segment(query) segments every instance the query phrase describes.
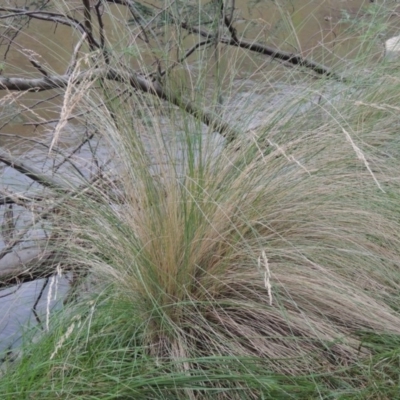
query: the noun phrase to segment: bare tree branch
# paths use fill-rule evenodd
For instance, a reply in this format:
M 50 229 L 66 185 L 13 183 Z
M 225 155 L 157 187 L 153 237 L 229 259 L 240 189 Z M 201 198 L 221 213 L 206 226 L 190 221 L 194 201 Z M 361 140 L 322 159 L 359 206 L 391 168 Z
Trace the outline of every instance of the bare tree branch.
M 311 69 L 318 74 L 326 76 L 342 82 L 346 81 L 347 79 L 338 75 L 329 68 L 323 65 L 304 58 L 298 55 L 280 50 L 264 45 L 258 43 L 236 38 L 236 40 L 222 35 L 219 39 L 221 43 L 247 49 L 262 54 L 270 56 L 274 59 L 282 60 L 291 64 Z M 180 26 L 190 32 L 198 34 L 206 38 L 215 38 L 215 36 L 209 31 L 192 26 L 186 22 L 182 22 Z
M 207 112 L 199 108 L 189 101 L 181 98 L 165 90 L 159 82 L 152 82 L 134 73 L 111 68 L 107 69 L 99 68 L 92 71 L 85 71 L 78 75 L 75 82 L 78 83 L 86 79 L 96 79 L 104 77 L 110 80 L 128 83 L 134 88 L 146 93 L 151 94 L 159 98 L 167 101 L 183 109 L 187 112 L 207 125 L 215 131 L 219 133 L 230 141 L 231 141 L 241 133 L 217 116 Z M 17 90 L 21 91 L 26 90 L 43 91 L 58 88 L 65 88 L 68 84 L 69 75 L 57 75 L 53 76 L 40 78 L 12 78 L 0 76 L 0 89 Z
M 219 38 L 209 31 L 192 25 L 186 22 L 176 21 L 184 29 L 191 33 L 195 33 L 211 40 L 219 40 L 221 43 L 242 48 L 272 57 L 272 58 L 287 62 L 293 65 L 304 67 L 312 70 L 316 73 L 340 81 L 346 81 L 346 78 L 340 76 L 335 73 L 329 68 L 321 64 L 304 58 L 299 55 L 279 50 L 275 48 L 255 42 L 245 40 L 237 37 L 237 33 L 232 24 L 233 23 L 232 18 L 227 16 L 224 9 L 223 10 L 223 19 L 232 37 L 221 36 Z M 124 5 L 129 7 L 130 0 L 107 0 L 108 2 L 118 4 Z M 174 20 L 174 16 L 170 15 L 171 20 Z M 220 6 L 223 8 L 223 4 Z
M 4 149 L 0 148 L 0 161 L 20 172 L 35 181 L 46 187 L 62 191 L 66 191 L 66 183 L 54 177 L 50 177 L 32 165 L 28 165 L 7 153 Z
M 92 28 L 91 16 L 90 5 L 90 0 L 82 0 L 84 7 L 84 16 L 85 26 L 88 33 L 91 34 L 93 33 Z
M 220 2 L 220 7 L 222 18 L 224 22 L 225 25 L 229 31 L 232 39 L 235 43 L 238 43 L 239 41 L 237 37 L 237 32 L 235 28 L 233 26 L 233 17 L 234 1 L 233 3 L 231 16 L 228 16 L 225 9 L 224 4 L 224 0 L 219 0 Z
M 23 207 L 30 207 L 30 205 L 34 202 L 39 202 L 45 199 L 44 198 L 43 196 L 25 195 L 18 194 L 10 192 L 7 190 L 1 187 L 0 192 L 1 193 L 0 200 L 0 204 L 4 205 L 9 204 L 17 204 Z
M 4 288 L 30 281 L 51 276 L 55 271 L 55 264 L 61 260 L 56 257 L 54 253 L 48 251 L 38 246 L 35 248 L 28 248 L 13 252 L 13 247 L 6 253 L 7 257 L 1 253 L 0 264 L 0 288 Z
M 52 171 L 55 172 L 63 163 L 67 162 L 71 165 L 80 176 L 85 179 L 84 175 L 81 170 L 71 159 L 71 154 L 67 155 L 59 149 L 53 148 L 52 151 L 62 156 L 64 160 Z M 11 138 L 14 138 L 25 141 L 32 142 L 46 148 L 49 151 L 50 145 L 39 140 L 33 138 L 20 136 L 19 135 L 0 133 L 0 136 Z M 86 141 L 91 139 L 95 134 L 91 134 L 88 139 L 87 137 L 78 147 L 79 150 L 82 146 Z
M 87 191 L 100 179 L 97 175 L 87 185 L 78 188 L 73 192 L 65 194 L 56 201 L 53 201 L 49 207 L 36 215 L 32 224 L 26 226 L 14 235 L 12 240 L 4 247 L 0 253 L 0 288 L 9 286 L 22 281 L 29 281 L 50 276 L 54 273 L 54 264 L 64 261 L 62 255 L 59 260 L 53 251 L 46 249 L 41 249 L 39 245 L 31 249 L 22 249 L 20 254 L 17 252 L 13 252 L 20 243 L 24 242 L 26 234 L 37 225 L 41 220 L 45 219 L 57 210 L 67 201 Z M 7 260 L 6 256 L 12 259 Z
M 19 16 L 23 15 L 40 20 L 52 22 L 72 27 L 79 31 L 82 34 L 86 33 L 90 49 L 99 48 L 101 47 L 94 37 L 91 32 L 88 32 L 85 26 L 79 21 L 67 15 L 57 13 L 40 11 L 31 11 L 23 9 L 17 8 L 4 7 L 0 7 L 0 11 L 7 11 L 14 13 L 4 16 L 0 16 L 0 20 L 9 16 Z
M 41 64 L 37 62 L 34 58 L 30 57 L 29 60 L 32 65 L 43 75 L 46 77 L 48 77 L 48 72 L 43 68 Z

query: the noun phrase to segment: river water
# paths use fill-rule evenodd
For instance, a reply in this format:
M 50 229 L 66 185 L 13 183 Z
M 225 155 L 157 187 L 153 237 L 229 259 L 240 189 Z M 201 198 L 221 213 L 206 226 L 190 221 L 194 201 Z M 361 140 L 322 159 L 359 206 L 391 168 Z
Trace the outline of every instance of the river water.
M 331 66 L 343 62 L 343 57 L 350 59 L 362 50 L 349 29 L 352 21 L 359 17 L 365 17 L 369 22 L 373 11 L 380 3 L 360 0 L 303 0 L 254 2 L 259 4 L 254 10 L 251 17 L 260 23 L 249 24 L 248 0 L 236 1 L 236 8 L 242 11 L 236 16 L 239 33 L 245 30 L 250 38 L 284 50 L 294 52 Z M 40 280 L 0 290 L 0 352 L 19 346 L 23 330 L 38 324 L 38 316 L 43 326 L 50 310 L 60 307 L 68 288 L 68 277 L 62 276 L 51 282 Z M 55 124 L 32 125 L 32 121 L 56 119 L 63 99 L 59 92 L 51 91 L 28 95 L 23 101 L 10 104 L 6 102 L 0 103 L 0 144 L 17 154 L 29 153 L 32 158 L 37 157 L 37 163 L 47 169 L 46 162 L 28 142 L 23 142 L 9 136 L 16 135 L 50 141 Z M 262 91 L 257 92 L 258 79 L 263 79 L 266 73 L 258 74 L 258 64 L 250 56 L 232 86 L 239 88 L 223 98 L 223 107 L 235 114 L 238 121 L 249 129 L 257 127 L 262 121 L 265 110 L 280 107 L 288 98 L 304 91 L 304 87 L 289 84 L 274 78 L 269 86 L 269 97 Z M 34 49 L 40 56 L 44 65 L 49 65 L 54 72 L 63 73 L 77 40 L 76 36 L 71 35 L 70 28 L 60 25 L 55 28 L 52 24 L 33 20 L 28 30 L 16 38 L 19 46 L 10 50 L 7 59 L 10 64 L 3 73 L 13 75 L 36 74 L 37 72 L 27 60 L 25 49 Z M 18 191 L 31 184 L 30 180 L 10 168 L 2 167 L 0 187 Z M 72 147 L 82 139 L 81 127 L 72 121 L 66 127 L 60 143 L 65 148 Z M 230 60 L 238 57 L 238 49 L 225 49 L 221 59 L 222 67 L 226 72 L 230 67 Z M 28 211 L 14 207 L 14 218 L 18 217 L 17 228 L 31 217 Z M 112 11 L 122 19 L 129 17 L 123 7 L 112 6 Z M 76 155 L 82 160 L 90 158 L 91 149 L 86 146 Z M 40 102 L 33 113 L 20 111 L 25 107 L 29 107 Z M 81 2 L 70 0 L 69 5 L 77 4 L 75 16 L 79 16 Z M 377 46 L 372 58 L 382 57 L 382 47 Z M 253 110 L 251 118 L 244 121 L 246 106 Z M 112 27 L 110 35 L 118 38 L 118 27 Z M 220 137 L 215 133 L 216 148 L 222 144 Z M 40 230 L 35 231 L 35 240 L 44 236 Z M 178 67 L 178 80 L 182 78 L 179 73 L 183 73 Z M 32 309 L 39 296 L 35 309 L 37 316 Z M 5 244 L 0 241 L 0 252 Z M 2 45 L 0 55 L 6 51 Z M 393 29 L 388 25 L 387 34 Z M 0 210 L 0 224 L 3 217 Z M 29 248 L 33 241 L 26 243 Z

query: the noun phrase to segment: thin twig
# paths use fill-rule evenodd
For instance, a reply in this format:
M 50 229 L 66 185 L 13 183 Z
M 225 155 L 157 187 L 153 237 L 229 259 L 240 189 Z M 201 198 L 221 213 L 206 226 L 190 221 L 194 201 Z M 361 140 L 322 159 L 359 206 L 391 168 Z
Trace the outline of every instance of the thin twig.
M 44 291 L 48 284 L 49 280 L 49 278 L 47 277 L 35 302 L 32 308 L 32 311 L 39 326 L 41 326 L 43 330 L 43 328 L 42 323 L 38 315 L 36 308 L 44 292 Z
M 162 77 L 166 74 L 170 73 L 173 68 L 180 64 L 184 61 L 199 48 L 213 42 L 212 41 L 211 39 L 207 39 L 196 44 L 186 52 L 184 56 L 181 57 L 178 61 L 174 63 L 168 68 L 163 71 L 159 71 L 157 74 Z
M 102 15 L 100 11 L 100 7 L 102 3 L 101 0 L 98 0 L 97 4 L 95 5 L 95 9 L 99 27 L 100 44 L 106 65 L 110 63 L 110 57 L 105 45 L 105 41 L 104 26 Z
M 0 295 L 0 299 L 3 298 L 7 297 L 14 294 L 21 288 L 22 284 L 23 283 L 19 283 L 16 288 L 16 289 L 6 294 L 2 295 Z
M 220 0 L 221 14 L 225 25 L 228 29 L 231 35 L 232 40 L 237 43 L 239 41 L 237 37 L 237 31 L 233 26 L 233 10 L 234 6 L 232 9 L 231 15 L 230 17 L 226 14 L 224 4 L 224 0 Z
M 46 77 L 48 77 L 49 74 L 48 73 L 37 61 L 32 58 L 29 58 L 30 63 L 43 75 Z

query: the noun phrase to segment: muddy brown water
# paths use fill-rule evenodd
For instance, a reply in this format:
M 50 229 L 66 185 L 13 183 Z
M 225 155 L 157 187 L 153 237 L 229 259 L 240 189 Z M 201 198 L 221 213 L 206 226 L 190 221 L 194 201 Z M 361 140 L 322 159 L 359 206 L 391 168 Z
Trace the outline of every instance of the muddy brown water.
M 246 32 L 249 38 L 326 63 L 329 66 L 341 61 L 345 57 L 350 60 L 360 49 L 359 45 L 351 34 L 348 21 L 368 13 L 368 8 L 377 6 L 369 1 L 357 0 L 326 0 L 258 1 L 251 15 L 248 10 L 251 0 L 236 0 L 237 16 L 236 26 L 239 32 Z M 67 27 L 33 20 L 28 29 L 16 39 L 17 46 L 10 49 L 7 55 L 7 66 L 3 74 L 22 76 L 28 73 L 35 77 L 39 74 L 27 59 L 27 49 L 34 49 L 44 66 L 57 73 L 63 74 L 79 37 Z M 0 134 L 16 134 L 29 137 L 51 136 L 55 122 L 34 127 L 33 122 L 57 119 L 63 97 L 56 91 L 32 93 L 13 103 L 6 101 L 0 102 Z M 26 327 L 36 325 L 36 320 L 32 312 L 32 307 L 43 284 L 42 280 L 22 285 L 15 292 L 13 288 L 0 291 L 0 295 L 8 295 L 0 298 L 0 352 L 11 346 L 15 347 L 19 342 L 18 338 Z M 249 96 L 253 96 L 255 100 L 262 101 L 261 94 L 252 92 L 257 84 L 257 66 L 249 56 L 240 74 L 251 75 L 250 89 L 243 91 L 232 104 L 240 105 Z M 0 185 L 9 187 L 22 180 L 16 172 L 7 167 L 3 171 Z M 69 145 L 79 138 L 78 127 L 71 123 L 62 139 Z M 19 145 L 17 149 L 9 136 L 0 136 L 0 145 L 23 153 L 29 148 Z M 222 61 L 224 70 L 230 69 L 230 59 L 237 56 L 237 50 L 229 49 L 224 52 Z M 115 5 L 110 8 L 123 24 L 128 18 L 127 9 Z M 119 29 L 117 24 L 108 29 L 108 39 L 111 43 L 118 40 Z M 37 305 L 42 317 L 46 314 L 47 292 Z M 72 14 L 79 18 L 81 14 L 81 2 L 68 0 L 69 7 L 75 6 L 76 10 Z M 292 89 L 280 83 L 277 77 L 277 87 L 281 98 Z M 68 283 L 65 278 L 60 281 L 59 294 L 67 291 Z M 3 46 L 0 50 L 0 58 L 4 56 L 7 47 Z M 2 115 L 14 116 L 8 124 Z M 20 111 L 35 105 L 34 112 Z M 2 92 L 0 99 L 12 95 Z M 154 1 L 153 3 L 162 6 L 164 1 Z M 55 306 L 57 299 L 52 299 L 51 307 Z M 282 101 L 277 101 L 275 106 L 279 107 Z M 178 73 L 177 80 L 182 79 L 177 68 Z M 250 17 L 254 20 L 253 24 L 249 23 Z M 377 57 L 381 50 L 377 48 Z M 105 24 L 110 24 L 106 17 Z M 0 242 L 0 249 L 4 246 Z

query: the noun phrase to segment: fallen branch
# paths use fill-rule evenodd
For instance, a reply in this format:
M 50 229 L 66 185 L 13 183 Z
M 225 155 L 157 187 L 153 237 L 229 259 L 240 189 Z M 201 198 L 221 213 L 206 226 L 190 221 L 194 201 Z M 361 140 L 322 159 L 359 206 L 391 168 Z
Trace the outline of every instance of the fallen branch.
M 107 69 L 103 68 L 99 68 L 94 70 L 90 70 L 80 73 L 75 80 L 77 84 L 88 79 L 95 79 L 104 78 L 115 81 L 128 83 L 134 88 L 167 101 L 179 107 L 204 123 L 215 131 L 219 133 L 230 141 L 234 140 L 241 132 L 222 120 L 216 115 L 205 111 L 199 108 L 191 102 L 173 94 L 164 89 L 162 85 L 158 82 L 153 82 L 131 71 L 119 70 L 111 68 Z M 71 78 L 67 75 L 55 75 L 51 76 L 38 78 L 21 78 L 0 76 L 0 90 L 2 89 L 22 91 L 26 90 L 41 91 L 67 87 L 69 78 Z

